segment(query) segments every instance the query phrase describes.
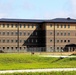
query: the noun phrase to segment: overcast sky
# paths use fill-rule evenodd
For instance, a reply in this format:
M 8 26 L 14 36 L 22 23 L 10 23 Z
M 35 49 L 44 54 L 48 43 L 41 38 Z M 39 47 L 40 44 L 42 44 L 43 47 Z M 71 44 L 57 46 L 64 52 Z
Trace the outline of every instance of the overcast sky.
M 46 19 L 61 18 L 68 18 L 66 17 L 76 18 L 76 0 L 0 0 L 0 18 L 10 18 L 25 19 Z

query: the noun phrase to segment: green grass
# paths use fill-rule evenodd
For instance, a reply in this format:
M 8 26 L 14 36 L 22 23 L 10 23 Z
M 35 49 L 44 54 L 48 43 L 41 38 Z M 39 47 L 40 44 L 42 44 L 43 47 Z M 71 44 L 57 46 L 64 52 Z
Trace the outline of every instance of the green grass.
M 0 54 L 0 70 L 9 70 L 13 69 L 11 70 L 25 69 L 30 69 L 45 68 L 76 68 L 76 58 L 75 57 L 71 58 L 66 58 L 60 59 L 62 58 L 47 57 L 40 57 L 37 55 L 29 55 L 22 53 L 24 54 L 17 54 L 19 53 L 13 54 L 15 53 L 12 53 L 8 54 Z
M 1 75 L 76 75 L 76 71 L 71 71 L 67 72 L 61 71 L 63 72 L 45 72 L 37 73 L 39 72 L 33 73 L 14 73 L 10 74 L 12 73 L 0 74 Z

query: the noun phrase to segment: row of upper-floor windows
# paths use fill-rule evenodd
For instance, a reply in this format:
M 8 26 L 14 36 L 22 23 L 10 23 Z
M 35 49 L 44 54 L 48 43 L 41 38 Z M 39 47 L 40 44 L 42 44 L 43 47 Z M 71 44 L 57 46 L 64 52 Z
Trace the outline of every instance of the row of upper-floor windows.
M 62 52 L 63 51 L 63 47 L 57 47 L 54 49 L 59 50 L 61 50 L 56 52 Z M 50 47 L 50 48 L 53 53 L 53 47 Z
M 70 36 L 71 33 L 69 32 L 55 32 L 55 35 L 60 36 L 58 35 L 63 36 L 67 36 L 65 35 Z M 52 31 L 51 33 L 50 31 L 50 35 L 53 35 Z
M 16 47 L 0 47 L 0 49 L 13 49 L 11 50 L 16 49 L 22 50 L 20 49 L 26 49 L 26 47 L 18 47 L 20 48 Z
M 37 29 L 38 25 L 32 24 L 0 24 L 0 27 L 5 28 L 5 27 L 10 28 L 8 27 L 14 28 L 12 27 L 19 28 L 17 27 L 22 28 L 27 28 L 25 27 L 29 28 L 33 28 L 36 27 Z
M 25 35 L 27 36 L 32 35 L 38 35 L 38 32 L 31 33 L 29 32 L 14 32 L 6 31 L 8 32 L 2 31 L 4 32 L 0 32 L 0 35 L 6 36 L 9 35 L 13 36 L 14 35 L 18 35 L 19 33 L 20 37 L 22 35 L 26 36 Z
M 19 28 L 17 27 L 22 28 L 27 28 L 25 27 L 30 28 L 38 27 L 40 25 L 36 24 L 0 24 L 0 27 L 5 28 L 5 27 L 10 28 L 8 27 L 14 28 L 12 27 Z M 68 24 L 55 24 L 56 27 L 59 28 L 68 28 L 66 27 L 70 28 L 70 24 L 66 25 Z M 53 27 L 54 25 L 50 24 L 50 27 Z
M 23 43 L 25 42 L 30 43 L 37 43 L 38 41 L 38 39 L 31 39 L 25 40 L 21 40 L 17 41 L 19 40 L 15 40 L 11 39 L 13 40 L 0 40 L 0 43 L 18 43 L 16 42 Z
M 70 43 L 70 40 L 55 40 L 56 43 L 68 43 L 66 42 Z M 53 42 L 53 40 L 50 40 L 50 42 Z
M 55 23 L 55 27 L 60 28 L 70 28 L 70 24 L 66 25 L 68 24 L 56 24 Z M 50 24 L 50 27 L 53 27 L 54 25 Z

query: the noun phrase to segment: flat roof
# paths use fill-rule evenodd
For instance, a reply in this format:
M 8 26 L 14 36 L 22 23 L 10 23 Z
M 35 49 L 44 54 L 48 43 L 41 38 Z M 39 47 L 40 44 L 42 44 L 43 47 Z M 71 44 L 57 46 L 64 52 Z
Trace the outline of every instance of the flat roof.
M 61 23 L 65 22 L 63 23 L 76 23 L 76 19 L 66 18 L 57 18 L 49 20 L 45 21 L 47 22 L 53 22 L 57 23 L 57 22 Z
M 2 18 L 4 19 L 0 19 L 0 22 L 31 22 L 40 23 L 44 21 L 44 20 L 31 19 L 12 19 Z
M 58 18 L 47 20 L 34 19 L 12 19 L 2 18 L 4 19 L 0 19 L 0 22 L 21 22 L 25 23 L 26 22 L 30 22 L 34 23 L 32 22 L 37 23 L 50 22 L 57 23 L 55 22 L 62 23 L 60 22 L 64 23 L 62 22 L 67 23 L 76 23 L 76 19 L 66 18 Z

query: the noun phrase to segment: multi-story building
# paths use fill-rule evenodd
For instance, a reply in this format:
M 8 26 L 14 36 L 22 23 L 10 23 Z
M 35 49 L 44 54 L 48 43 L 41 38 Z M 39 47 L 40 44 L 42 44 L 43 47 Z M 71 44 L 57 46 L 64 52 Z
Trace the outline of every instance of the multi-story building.
M 6 52 L 11 51 L 9 50 L 15 51 L 19 51 L 17 50 L 21 51 L 23 50 L 26 51 L 32 51 L 32 49 L 35 49 L 35 51 L 37 50 L 49 52 L 56 51 L 62 51 L 60 50 L 67 51 L 75 51 L 76 47 L 76 19 L 64 18 L 55 18 L 57 19 L 47 20 L 35 20 L 31 19 L 33 20 L 27 19 L 0 19 L 0 50 L 2 50 Z

